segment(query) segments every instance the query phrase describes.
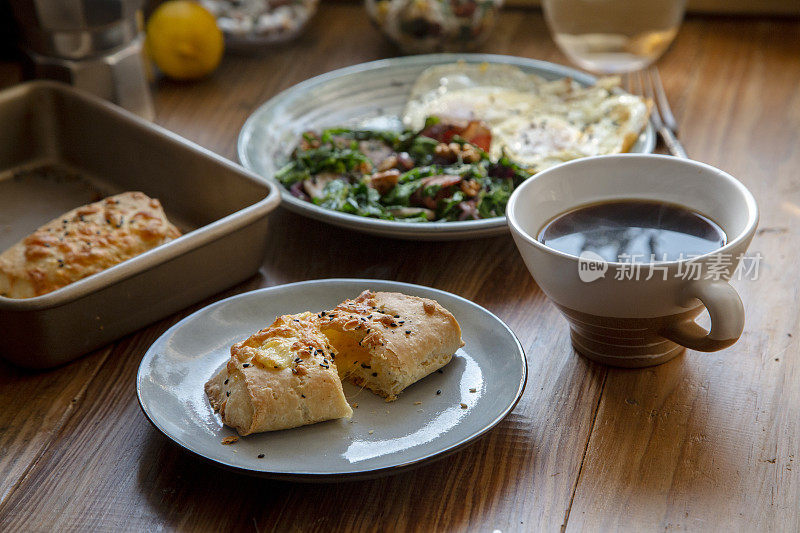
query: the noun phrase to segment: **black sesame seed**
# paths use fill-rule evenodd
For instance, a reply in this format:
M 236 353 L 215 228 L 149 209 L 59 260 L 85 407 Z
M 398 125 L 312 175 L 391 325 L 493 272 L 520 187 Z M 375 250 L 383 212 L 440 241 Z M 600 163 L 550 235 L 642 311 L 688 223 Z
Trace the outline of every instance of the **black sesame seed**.
M 360 363 L 362 364 L 360 366 L 364 369 L 370 369 L 371 367 L 371 366 L 364 363 Z
M 391 322 L 390 325 L 392 327 L 397 327 L 398 325 L 397 323 L 393 322 Z
M 437 390 L 436 393 L 436 395 L 441 395 L 442 391 L 441 390 Z
M 302 399 L 303 398 L 305 398 L 307 397 L 303 394 L 301 394 Z
M 327 369 L 329 368 L 329 366 L 325 364 L 320 364 L 319 366 L 324 368 Z
M 392 317 L 396 318 L 400 318 L 400 315 L 396 314 Z
M 226 391 L 226 397 L 229 397 L 230 395 L 230 391 Z
M 324 317 L 324 315 L 325 317 L 327 313 L 324 311 L 323 310 L 320 314 L 320 316 Z
M 372 375 L 373 377 L 377 377 L 378 373 L 377 375 L 377 372 L 373 372 Z
M 439 369 L 436 371 L 440 374 L 443 374 L 443 370 Z
M 408 335 L 412 333 L 411 332 L 410 330 L 406 330 L 405 333 L 406 334 Z
M 229 379 L 226 379 L 224 382 L 225 386 L 226 385 L 229 383 Z
M 246 368 L 250 366 L 250 364 L 248 363 L 243 363 L 243 368 Z
M 265 454 L 261 453 L 263 454 L 258 454 L 257 458 L 258 457 L 260 459 L 265 457 Z

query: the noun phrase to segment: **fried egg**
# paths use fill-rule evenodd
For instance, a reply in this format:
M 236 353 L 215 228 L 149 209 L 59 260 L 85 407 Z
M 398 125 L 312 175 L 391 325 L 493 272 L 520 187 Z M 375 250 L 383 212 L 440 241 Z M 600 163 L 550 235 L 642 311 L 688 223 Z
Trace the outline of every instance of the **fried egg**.
M 585 87 L 568 78 L 548 80 L 536 75 L 528 74 L 513 66 L 501 64 L 469 64 L 461 62 L 431 67 L 424 71 L 414 84 L 402 117 L 405 127 L 416 130 L 422 129 L 427 117 L 433 116 L 456 121 L 481 120 L 492 130 L 491 158 L 497 158 L 506 155 L 533 173 L 562 162 L 587 156 L 627 152 L 647 124 L 651 103 L 643 98 L 618 91 L 619 78 L 602 78 L 593 86 Z

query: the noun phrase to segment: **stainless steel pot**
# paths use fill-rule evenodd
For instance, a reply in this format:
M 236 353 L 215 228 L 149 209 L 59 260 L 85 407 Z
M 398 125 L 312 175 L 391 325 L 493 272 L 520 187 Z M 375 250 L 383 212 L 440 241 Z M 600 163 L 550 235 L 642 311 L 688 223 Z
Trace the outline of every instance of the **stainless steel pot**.
M 9 0 L 19 28 L 20 44 L 28 59 L 28 73 L 31 77 L 53 79 L 65 82 L 116 103 L 145 118 L 152 119 L 154 114 L 147 76 L 141 13 L 142 0 Z

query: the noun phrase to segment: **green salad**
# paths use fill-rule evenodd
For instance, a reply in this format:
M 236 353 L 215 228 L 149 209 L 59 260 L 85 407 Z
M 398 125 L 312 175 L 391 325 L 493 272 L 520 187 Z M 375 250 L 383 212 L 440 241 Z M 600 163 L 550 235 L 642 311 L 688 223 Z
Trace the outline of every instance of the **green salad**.
M 288 162 L 275 176 L 294 196 L 325 208 L 351 214 L 382 219 L 414 222 L 475 220 L 505 215 L 506 205 L 513 190 L 531 174 L 503 156 L 496 161 L 490 160 L 488 153 L 491 142 L 491 132 L 482 122 L 474 121 L 463 124 L 444 123 L 436 118 L 429 118 L 423 131 L 380 131 L 333 128 L 304 134 Z

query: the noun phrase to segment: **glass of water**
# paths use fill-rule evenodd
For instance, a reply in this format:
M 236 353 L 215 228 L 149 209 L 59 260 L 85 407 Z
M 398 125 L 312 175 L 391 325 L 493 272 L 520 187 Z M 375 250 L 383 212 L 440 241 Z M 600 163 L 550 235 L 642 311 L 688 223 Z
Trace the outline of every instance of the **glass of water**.
M 575 64 L 587 70 L 600 74 L 610 74 L 636 71 L 648 66 L 662 55 L 676 35 L 684 14 L 685 0 L 543 0 L 542 4 L 547 22 L 556 44 Z

